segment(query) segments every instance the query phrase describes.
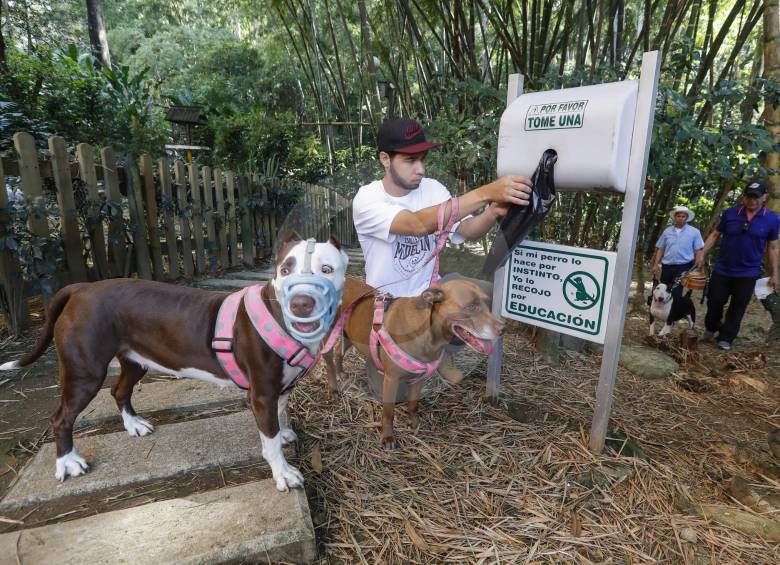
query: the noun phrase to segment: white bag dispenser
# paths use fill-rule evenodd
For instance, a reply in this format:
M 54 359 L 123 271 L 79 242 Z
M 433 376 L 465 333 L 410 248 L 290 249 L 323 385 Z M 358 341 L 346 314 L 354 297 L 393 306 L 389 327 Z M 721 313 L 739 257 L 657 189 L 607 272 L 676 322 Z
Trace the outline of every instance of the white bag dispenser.
M 509 105 L 502 115 L 499 132 L 497 161 L 499 177 L 510 174 L 530 177 L 545 149 L 554 149 L 559 157 L 554 171 L 556 190 L 574 190 L 625 193 L 638 87 L 637 80 L 598 85 L 524 94 Z

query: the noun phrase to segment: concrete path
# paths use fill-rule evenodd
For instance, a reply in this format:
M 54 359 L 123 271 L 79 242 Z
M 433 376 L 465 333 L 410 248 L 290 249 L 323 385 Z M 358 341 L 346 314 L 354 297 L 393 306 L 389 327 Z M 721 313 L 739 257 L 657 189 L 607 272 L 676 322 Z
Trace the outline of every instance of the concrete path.
M 230 383 L 227 387 L 221 388 L 216 385 L 192 379 L 172 379 L 168 381 L 142 383 L 135 386 L 132 398 L 132 404 L 138 414 L 145 417 L 155 413 L 168 410 L 185 412 L 218 407 L 234 404 L 247 404 L 247 393 Z M 113 419 L 121 423 L 121 417 L 109 388 L 103 388 L 75 422 L 76 429 L 101 424 Z
M 242 271 L 230 273 L 229 276 L 231 279 L 246 280 L 261 282 L 265 282 L 273 277 L 276 271 L 272 268 L 268 268 L 260 271 Z
M 208 564 L 230 562 L 278 562 L 309 563 L 318 556 L 314 532 L 304 489 L 295 489 L 287 493 L 278 493 L 271 479 L 88 517 L 83 519 L 0 535 L 0 564 L 107 564 Z
M 275 271 L 274 266 L 268 266 L 259 270 L 251 271 L 243 271 L 227 273 L 224 278 L 212 278 L 198 281 L 193 285 L 199 288 L 214 290 L 236 290 L 260 283 L 264 283 L 273 278 Z M 344 250 L 348 254 L 351 266 L 364 264 L 364 260 L 361 248 L 346 248 Z
M 124 431 L 110 434 L 89 436 L 75 439 L 76 449 L 91 467 L 86 475 L 68 478 L 63 483 L 54 478 L 56 454 L 55 446 L 52 442 L 44 445 L 22 472 L 19 480 L 0 504 L 0 512 L 15 509 L 72 495 L 78 495 L 175 476 L 181 473 L 248 462 L 262 461 L 259 433 L 252 412 L 248 409 L 234 414 L 160 426 L 153 434 L 143 437 L 131 437 Z

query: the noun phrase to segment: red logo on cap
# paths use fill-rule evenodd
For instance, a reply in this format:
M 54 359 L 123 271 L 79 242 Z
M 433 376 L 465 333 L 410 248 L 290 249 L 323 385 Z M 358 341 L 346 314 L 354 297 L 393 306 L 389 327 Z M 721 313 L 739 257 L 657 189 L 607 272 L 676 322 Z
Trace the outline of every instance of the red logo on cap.
M 405 130 L 404 137 L 405 140 L 410 140 L 420 134 L 421 128 L 420 124 L 415 123 L 407 126 Z

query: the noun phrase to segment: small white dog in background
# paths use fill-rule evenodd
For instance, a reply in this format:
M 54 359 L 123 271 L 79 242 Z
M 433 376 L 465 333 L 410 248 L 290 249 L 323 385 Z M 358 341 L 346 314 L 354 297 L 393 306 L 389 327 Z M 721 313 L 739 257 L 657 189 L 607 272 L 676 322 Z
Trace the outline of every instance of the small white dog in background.
M 674 323 L 685 318 L 688 322 L 692 330 L 695 326 L 695 320 L 696 314 L 695 307 L 691 298 L 692 291 L 690 289 L 684 296 L 674 297 L 665 283 L 660 283 L 654 287 L 652 294 L 647 300 L 650 307 L 650 317 L 649 336 L 654 335 L 654 325 L 656 321 L 661 321 L 665 324 L 658 335 L 663 336 L 667 335 L 671 330 Z

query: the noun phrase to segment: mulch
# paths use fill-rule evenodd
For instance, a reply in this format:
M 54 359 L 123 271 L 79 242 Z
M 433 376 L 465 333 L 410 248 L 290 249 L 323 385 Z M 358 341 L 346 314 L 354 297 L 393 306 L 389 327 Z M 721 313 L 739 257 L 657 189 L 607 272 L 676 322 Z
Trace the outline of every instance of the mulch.
M 326 562 L 371 563 L 510 563 L 527 562 L 628 563 L 669 562 L 692 563 L 778 563 L 778 544 L 693 513 L 696 503 L 720 504 L 765 518 L 780 519 L 778 506 L 752 510 L 728 495 L 731 478 L 743 475 L 770 494 L 780 495 L 780 471 L 772 464 L 766 441 L 767 432 L 779 424 L 777 382 L 756 368 L 752 384 L 738 378 L 755 353 L 732 354 L 732 368 L 706 375 L 714 381 L 703 395 L 680 383 L 706 371 L 691 364 L 669 380 L 647 380 L 620 369 L 612 416 L 613 428 L 604 454 L 597 456 L 588 451 L 587 442 L 600 357 L 567 351 L 561 367 L 547 366 L 536 353 L 527 335 L 520 332 L 506 335 L 502 401 L 495 407 L 484 401 L 484 360 L 460 386 L 437 381 L 422 404 L 420 430 L 411 430 L 402 404 L 396 410 L 396 450 L 382 450 L 377 427 L 381 408 L 366 387 L 362 359 L 353 352 L 344 360 L 347 376 L 341 396 L 327 399 L 323 369 L 297 389 L 291 400 L 291 414 L 301 439 L 297 461 L 304 473 L 313 516 Z

